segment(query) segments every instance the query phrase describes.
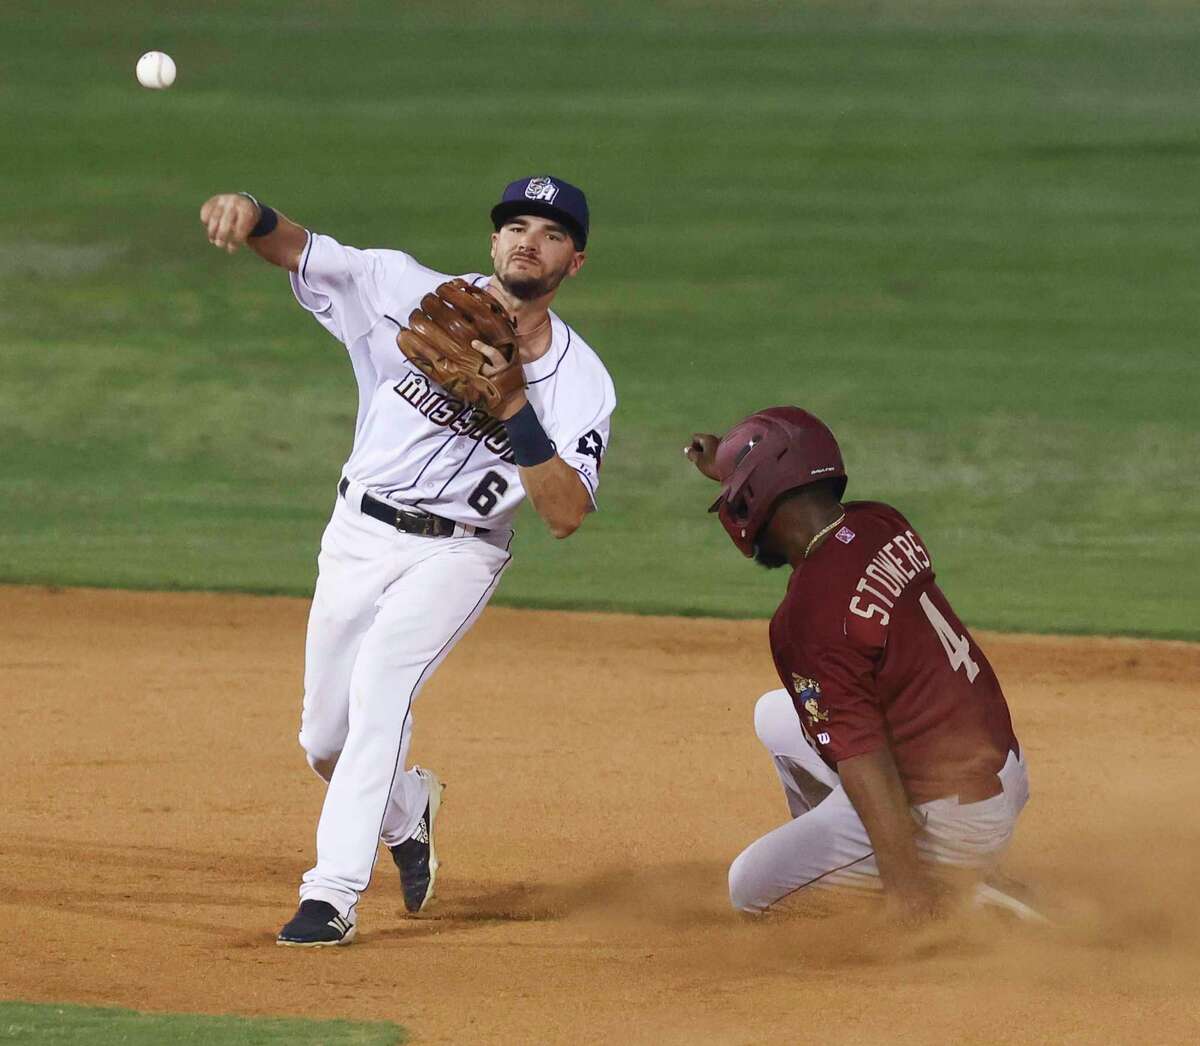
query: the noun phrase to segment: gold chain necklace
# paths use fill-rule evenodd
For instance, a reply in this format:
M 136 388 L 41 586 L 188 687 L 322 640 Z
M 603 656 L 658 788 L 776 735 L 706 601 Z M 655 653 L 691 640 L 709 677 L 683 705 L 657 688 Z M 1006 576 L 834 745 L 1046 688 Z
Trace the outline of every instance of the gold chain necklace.
M 550 323 L 550 316 L 548 312 L 543 322 L 529 331 L 523 332 L 515 329 L 516 337 L 520 339 L 529 337 L 543 329 Z
M 807 559 L 810 553 L 819 540 L 826 536 L 827 534 L 844 521 L 845 517 L 844 511 L 837 519 L 815 534 L 808 544 L 805 551 L 803 559 Z

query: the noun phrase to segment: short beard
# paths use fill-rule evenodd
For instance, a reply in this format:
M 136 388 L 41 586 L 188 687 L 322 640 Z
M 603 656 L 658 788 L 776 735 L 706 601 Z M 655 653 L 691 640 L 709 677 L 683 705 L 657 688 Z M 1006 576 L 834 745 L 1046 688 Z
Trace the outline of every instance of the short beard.
M 754 551 L 754 561 L 759 565 L 767 569 L 775 569 L 783 567 L 787 565 L 789 561 L 786 557 L 778 553 L 765 550 L 761 545 L 756 545 Z
M 508 294 L 515 299 L 522 301 L 533 301 L 543 297 L 553 291 L 560 285 L 566 274 L 565 269 L 539 278 L 531 276 L 508 277 L 496 274 L 501 285 Z

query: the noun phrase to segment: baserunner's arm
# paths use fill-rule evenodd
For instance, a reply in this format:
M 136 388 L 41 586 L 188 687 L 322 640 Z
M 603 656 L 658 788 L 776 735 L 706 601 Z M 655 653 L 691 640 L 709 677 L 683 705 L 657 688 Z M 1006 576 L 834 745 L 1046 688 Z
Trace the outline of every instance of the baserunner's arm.
M 910 917 L 926 917 L 936 913 L 939 893 L 935 884 L 920 866 L 915 841 L 916 824 L 911 816 L 909 802 L 891 753 L 886 747 L 875 751 L 840 761 L 837 768 L 842 785 L 864 825 L 873 847 L 885 893 L 900 906 L 903 915 Z
M 239 246 L 247 245 L 266 261 L 293 272 L 298 270 L 307 239 L 306 230 L 279 212 L 241 193 L 224 193 L 210 197 L 200 208 L 200 221 L 205 225 L 208 239 L 215 246 L 233 254 Z

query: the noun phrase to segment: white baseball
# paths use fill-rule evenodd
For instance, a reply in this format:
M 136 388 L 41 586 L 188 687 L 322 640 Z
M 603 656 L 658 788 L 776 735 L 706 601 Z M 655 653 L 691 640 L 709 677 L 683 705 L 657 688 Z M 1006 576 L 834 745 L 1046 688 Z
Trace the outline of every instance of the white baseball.
M 136 67 L 136 77 L 142 86 L 152 89 L 162 89 L 170 87 L 176 79 L 176 65 L 172 58 L 166 53 L 159 51 L 152 51 L 144 54 L 138 60 Z

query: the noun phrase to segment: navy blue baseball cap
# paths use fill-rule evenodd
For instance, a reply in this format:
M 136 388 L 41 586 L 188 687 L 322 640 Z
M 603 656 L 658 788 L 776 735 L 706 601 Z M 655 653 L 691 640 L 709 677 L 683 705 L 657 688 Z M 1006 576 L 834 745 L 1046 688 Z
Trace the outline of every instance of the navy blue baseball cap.
M 560 179 L 547 175 L 523 178 L 509 183 L 504 190 L 500 201 L 490 212 L 495 230 L 499 230 L 504 222 L 517 215 L 532 215 L 549 218 L 558 222 L 568 229 L 578 250 L 585 249 L 589 230 L 589 212 L 586 197 L 582 190 Z

